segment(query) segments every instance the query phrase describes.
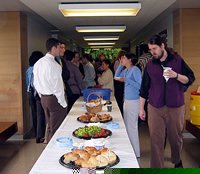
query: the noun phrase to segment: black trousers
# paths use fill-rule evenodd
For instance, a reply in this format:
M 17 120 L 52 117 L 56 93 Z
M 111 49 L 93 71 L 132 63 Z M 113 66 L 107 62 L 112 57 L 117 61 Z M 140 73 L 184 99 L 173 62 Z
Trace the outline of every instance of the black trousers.
M 114 80 L 114 95 L 116 99 L 117 103 L 123 117 L 123 110 L 124 96 L 124 82 L 120 82 L 116 80 Z
M 67 96 L 68 104 L 68 109 L 67 113 L 69 113 L 73 105 L 80 96 L 79 94 L 72 94 Z
M 36 96 L 35 97 L 31 91 L 29 94 L 29 101 L 31 112 L 32 119 L 34 131 L 35 133 L 36 139 L 44 138 L 45 134 L 46 126 L 45 116 L 44 111 L 42 106 L 41 101 L 38 95 Z

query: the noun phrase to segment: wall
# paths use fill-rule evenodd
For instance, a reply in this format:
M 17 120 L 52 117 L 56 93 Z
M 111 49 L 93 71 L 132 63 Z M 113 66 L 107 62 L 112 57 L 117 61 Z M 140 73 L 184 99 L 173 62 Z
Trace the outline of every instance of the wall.
M 24 131 L 23 126 L 24 123 L 23 118 L 23 110 L 22 91 L 25 85 L 24 82 L 24 77 L 22 77 L 23 72 L 22 67 L 26 62 L 26 34 L 27 36 L 26 29 L 26 16 L 25 16 L 19 12 L 0 12 L 0 36 L 1 40 L 0 45 L 0 100 L 0 121 L 17 121 L 19 132 L 21 135 Z
M 29 15 L 27 20 L 28 20 L 27 24 L 28 30 L 28 57 L 30 56 L 32 52 L 38 50 L 38 51 L 42 51 L 44 55 L 47 51 L 46 52 L 46 47 L 45 45 L 46 41 L 51 35 L 50 30 L 54 27 L 52 26 L 46 22 L 38 19 L 38 18 L 31 15 Z
M 134 40 L 131 40 L 131 51 L 134 52 L 135 52 L 136 45 L 144 41 L 145 42 L 153 35 L 158 33 L 166 29 L 167 29 L 168 37 L 168 45 L 169 47 L 173 47 L 173 15 L 170 10 L 164 12 L 156 18 L 150 23 L 146 26 L 140 31 L 139 32 L 134 38 Z
M 199 70 L 200 63 L 199 59 L 200 51 L 199 40 L 200 42 L 200 19 L 199 21 L 200 15 L 200 9 L 180 9 L 174 12 L 174 48 L 179 52 L 190 67 L 191 67 L 195 74 L 196 80 L 194 83 L 185 94 L 186 108 L 186 119 L 190 118 L 189 117 L 189 113 L 190 95 L 191 91 L 196 90 L 198 85 L 200 85 L 200 68 Z

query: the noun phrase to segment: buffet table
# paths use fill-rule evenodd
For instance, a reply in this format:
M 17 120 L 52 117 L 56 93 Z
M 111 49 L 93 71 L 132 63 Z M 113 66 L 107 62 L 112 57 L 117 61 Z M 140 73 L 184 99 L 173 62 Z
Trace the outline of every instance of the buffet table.
M 64 168 L 59 162 L 60 157 L 67 152 L 71 151 L 71 148 L 67 147 L 61 147 L 56 143 L 56 139 L 60 137 L 68 137 L 73 139 L 73 142 L 77 142 L 88 141 L 86 140 L 81 140 L 75 137 L 73 137 L 72 132 L 76 129 L 80 127 L 84 127 L 86 124 L 77 121 L 77 117 L 87 112 L 83 106 L 84 103 L 81 97 L 74 105 L 70 112 L 67 116 L 46 147 L 34 165 L 29 174 L 71 174 L 73 169 Z M 122 117 L 116 102 L 114 98 L 112 98 L 112 112 L 108 112 L 113 118 L 113 122 L 119 123 L 120 127 L 117 129 L 112 129 L 112 135 L 107 141 L 106 146 L 115 152 L 119 156 L 120 162 L 116 165 L 112 168 L 139 168 L 139 166 L 134 152 L 129 140 L 125 127 Z M 108 113 L 106 106 L 104 106 L 102 112 L 103 113 Z M 101 170 L 100 173 L 104 173 Z

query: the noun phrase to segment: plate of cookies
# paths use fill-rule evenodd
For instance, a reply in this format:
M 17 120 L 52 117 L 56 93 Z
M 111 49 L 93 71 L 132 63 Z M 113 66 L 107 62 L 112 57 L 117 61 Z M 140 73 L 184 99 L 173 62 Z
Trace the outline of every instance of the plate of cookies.
M 112 151 L 107 148 L 103 148 L 98 150 L 94 147 L 91 147 L 87 146 L 83 149 L 76 149 L 61 156 L 59 160 L 59 163 L 65 167 L 70 168 L 94 168 L 98 170 L 114 166 L 120 162 L 120 160 L 118 156 Z
M 90 113 L 86 113 L 82 115 L 77 118 L 78 121 L 85 123 L 94 123 L 98 122 L 102 123 L 106 123 L 110 121 L 112 121 L 112 116 L 109 114 L 102 114 Z

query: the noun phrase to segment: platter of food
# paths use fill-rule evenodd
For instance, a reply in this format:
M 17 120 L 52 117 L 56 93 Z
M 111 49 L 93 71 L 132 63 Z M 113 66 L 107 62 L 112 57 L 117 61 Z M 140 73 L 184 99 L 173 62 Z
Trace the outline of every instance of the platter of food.
M 88 140 L 92 138 L 105 138 L 112 135 L 112 132 L 110 130 L 102 128 L 98 126 L 84 126 L 86 127 L 81 127 L 73 131 L 72 135 L 78 138 L 83 139 L 84 139 Z
M 112 151 L 107 148 L 105 148 L 98 150 L 94 147 L 90 147 L 88 146 L 83 149 L 82 150 L 78 149 L 73 150 L 61 156 L 59 160 L 59 163 L 65 167 L 70 168 L 94 168 L 98 170 L 114 166 L 120 162 L 120 160 L 118 156 Z
M 111 121 L 112 121 L 112 116 L 109 115 L 111 114 L 99 114 L 91 113 L 87 113 L 85 114 L 84 114 L 78 117 L 77 120 L 84 123 L 97 123 L 95 122 L 105 123 Z

